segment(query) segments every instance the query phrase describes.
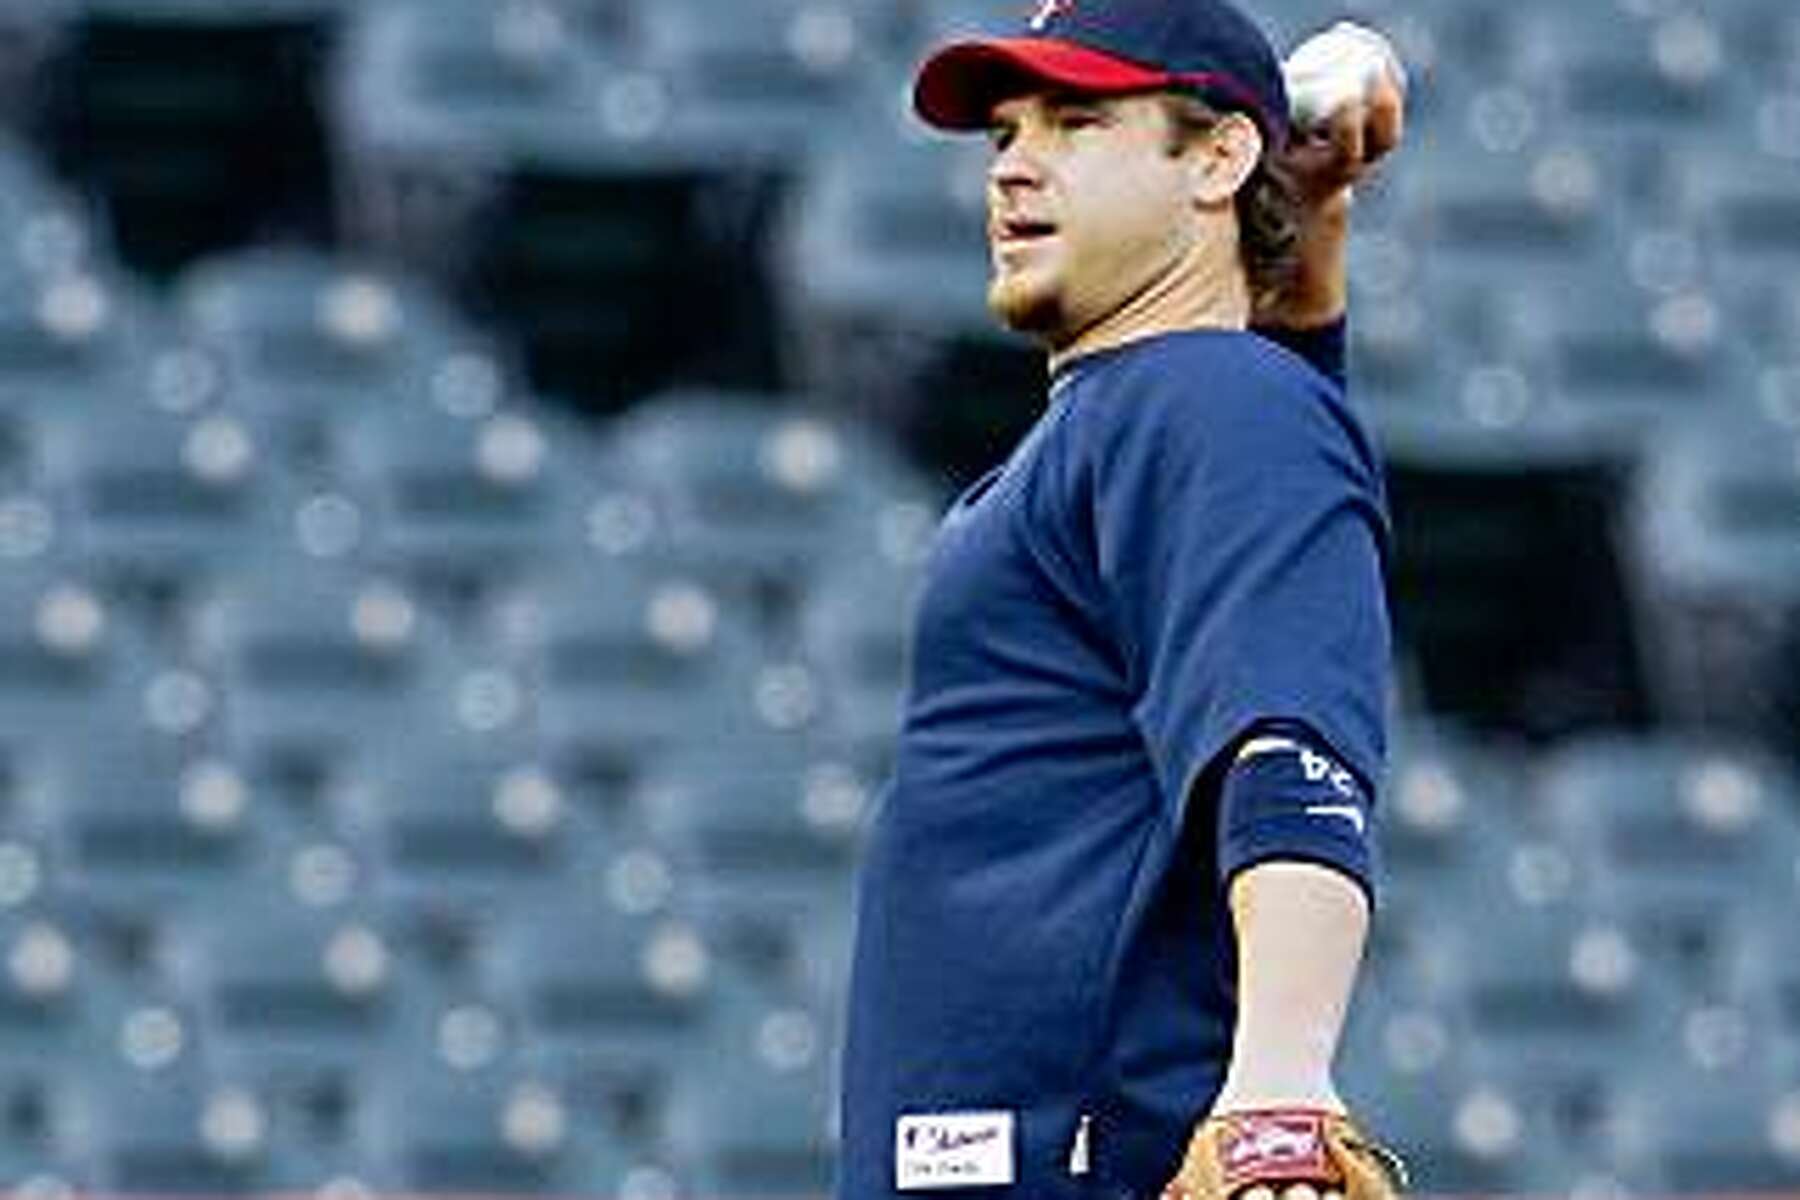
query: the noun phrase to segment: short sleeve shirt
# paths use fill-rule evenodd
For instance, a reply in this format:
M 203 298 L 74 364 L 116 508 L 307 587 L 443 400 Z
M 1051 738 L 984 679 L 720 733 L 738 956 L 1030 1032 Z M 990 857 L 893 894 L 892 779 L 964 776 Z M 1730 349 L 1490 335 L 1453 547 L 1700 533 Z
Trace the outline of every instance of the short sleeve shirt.
M 1054 380 L 1047 409 L 1009 458 L 956 499 L 934 542 L 915 627 L 913 671 L 892 782 L 882 796 L 863 869 L 845 1061 L 840 1200 L 910 1196 L 937 1152 L 980 1185 L 931 1188 L 934 1196 L 1072 1197 L 1154 1195 L 1178 1162 L 1187 1131 L 1220 1084 L 1233 1030 L 1235 957 L 1218 858 L 1217 770 L 1225 751 L 1263 721 L 1304 726 L 1373 792 L 1382 768 L 1390 648 L 1383 573 L 1388 533 L 1380 471 L 1369 440 L 1335 381 L 1279 345 L 1247 332 L 1185 330 L 1079 358 Z M 1295 853 L 1323 858 L 1294 822 Z

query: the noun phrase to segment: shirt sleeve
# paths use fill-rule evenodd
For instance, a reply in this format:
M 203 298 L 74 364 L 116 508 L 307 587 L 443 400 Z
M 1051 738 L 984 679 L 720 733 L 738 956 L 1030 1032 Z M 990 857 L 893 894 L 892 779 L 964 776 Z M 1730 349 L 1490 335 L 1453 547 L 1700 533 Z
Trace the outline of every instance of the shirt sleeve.
M 1347 390 L 1347 318 L 1340 317 L 1337 321 L 1313 329 L 1291 329 L 1280 327 L 1260 327 L 1255 331 L 1262 337 L 1294 353 L 1343 390 Z
M 1094 489 L 1100 570 L 1136 697 L 1133 716 L 1156 768 L 1171 820 L 1185 820 L 1189 798 L 1220 756 L 1259 724 L 1284 720 L 1309 730 L 1370 796 L 1382 771 L 1391 646 L 1383 571 L 1387 531 L 1379 474 L 1366 438 L 1321 381 L 1265 347 L 1260 353 L 1223 356 L 1175 374 L 1118 420 Z M 1264 858 L 1282 847 L 1259 840 L 1254 853 Z M 1272 837 L 1291 825 L 1263 823 Z
M 1219 786 L 1217 844 L 1218 875 L 1228 888 L 1233 876 L 1267 860 L 1314 862 L 1338 870 L 1361 888 L 1372 909 L 1376 903 L 1374 846 L 1370 837 L 1370 797 L 1367 789 L 1306 726 L 1279 721 L 1262 724 L 1230 751 L 1231 759 Z

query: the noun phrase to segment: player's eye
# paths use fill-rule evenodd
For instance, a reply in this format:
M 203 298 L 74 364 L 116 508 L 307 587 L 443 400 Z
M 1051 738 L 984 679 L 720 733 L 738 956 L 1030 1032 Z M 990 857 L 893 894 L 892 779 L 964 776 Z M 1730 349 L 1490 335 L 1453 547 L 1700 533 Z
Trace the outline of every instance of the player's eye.
M 989 126 L 988 135 L 990 144 L 995 151 L 1004 151 L 1011 144 L 1015 136 L 1016 132 L 1013 126 L 999 123 Z
M 1103 113 L 1095 107 L 1083 105 L 1070 105 L 1059 107 L 1056 111 L 1056 124 L 1064 130 L 1081 129 L 1103 124 Z

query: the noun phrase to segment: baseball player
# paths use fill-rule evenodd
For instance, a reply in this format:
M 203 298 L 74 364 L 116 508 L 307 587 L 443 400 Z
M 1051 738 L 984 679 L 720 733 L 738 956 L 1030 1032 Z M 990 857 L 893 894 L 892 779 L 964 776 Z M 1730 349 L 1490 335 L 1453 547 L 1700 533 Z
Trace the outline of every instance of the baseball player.
M 1400 139 L 1403 77 L 1379 36 L 1353 27 L 1330 30 L 1289 60 L 1299 106 L 1264 35 L 1227 0 L 1045 0 L 1018 36 L 955 42 L 931 55 L 915 79 L 915 109 L 934 127 L 989 133 L 990 309 L 1043 343 L 1051 368 L 1046 409 L 1006 461 L 958 497 L 936 536 L 917 617 L 912 677 L 898 753 L 864 863 L 845 1061 L 839 1200 L 912 1196 L 1068 1198 L 1384 1196 L 1396 1185 L 1389 1160 L 1358 1135 L 1332 1082 L 1331 1062 L 1370 918 L 1372 792 L 1382 770 L 1390 646 L 1382 571 L 1388 532 L 1376 453 L 1343 396 L 1347 187 Z

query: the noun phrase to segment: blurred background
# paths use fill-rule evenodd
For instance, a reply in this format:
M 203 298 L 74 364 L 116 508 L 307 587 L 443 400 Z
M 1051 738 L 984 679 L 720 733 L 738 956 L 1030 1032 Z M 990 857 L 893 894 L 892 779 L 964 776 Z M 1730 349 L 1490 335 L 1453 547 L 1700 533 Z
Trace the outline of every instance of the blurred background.
M 1024 0 L 0 0 L 0 1184 L 38 1200 L 100 1192 L 561 1192 L 633 1200 L 822 1194 L 832 1167 L 831 1084 L 859 833 L 887 765 L 905 667 L 908 598 L 941 504 L 1006 449 L 1041 408 L 1041 358 L 993 329 L 982 307 L 981 144 L 929 137 L 905 115 L 908 75 L 923 46 L 950 32 L 1016 25 Z M 1283 46 L 1344 14 L 1390 31 L 1415 75 L 1411 145 L 1356 209 L 1352 388 L 1386 449 L 1400 547 L 1391 574 L 1403 657 L 1393 772 L 1384 796 L 1385 904 L 1340 1063 L 1344 1090 L 1434 1192 L 1611 1195 L 1800 1189 L 1800 8 L 1788 0 L 1262 0 L 1253 7 Z

